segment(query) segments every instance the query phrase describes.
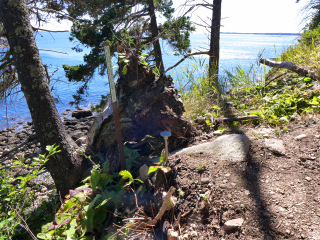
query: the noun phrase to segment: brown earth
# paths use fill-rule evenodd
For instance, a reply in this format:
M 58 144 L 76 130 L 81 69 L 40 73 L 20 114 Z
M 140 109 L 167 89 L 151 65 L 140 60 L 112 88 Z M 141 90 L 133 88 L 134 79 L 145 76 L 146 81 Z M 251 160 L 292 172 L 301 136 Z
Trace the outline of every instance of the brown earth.
M 251 138 L 251 145 L 246 161 L 239 163 L 230 163 L 220 160 L 214 156 L 206 154 L 182 154 L 169 157 L 169 162 L 174 174 L 173 185 L 180 190 L 175 193 L 178 199 L 175 211 L 176 218 L 181 211 L 180 232 L 180 239 L 279 239 L 320 239 L 320 142 L 319 117 L 311 116 L 296 121 L 284 127 L 279 127 L 272 130 L 267 134 L 259 132 L 269 127 L 244 128 L 230 129 L 224 134 L 235 133 L 241 133 Z M 264 142 L 266 137 L 282 139 L 286 148 L 286 155 L 275 154 L 264 147 Z M 241 218 L 245 221 L 240 228 L 229 231 L 225 231 L 224 225 L 225 221 Z M 211 138 L 213 134 L 207 134 L 199 138 L 197 143 L 212 141 L 217 137 Z M 305 134 L 308 136 L 301 140 L 293 140 L 299 134 Z

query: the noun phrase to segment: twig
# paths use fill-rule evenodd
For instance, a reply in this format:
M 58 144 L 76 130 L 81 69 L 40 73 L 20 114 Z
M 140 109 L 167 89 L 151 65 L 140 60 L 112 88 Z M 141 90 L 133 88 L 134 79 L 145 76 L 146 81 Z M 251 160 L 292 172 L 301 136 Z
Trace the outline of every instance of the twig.
M 225 122 L 240 121 L 245 120 L 260 119 L 260 117 L 256 115 L 252 115 L 252 116 L 239 117 L 229 118 L 215 118 L 214 120 L 218 122 Z

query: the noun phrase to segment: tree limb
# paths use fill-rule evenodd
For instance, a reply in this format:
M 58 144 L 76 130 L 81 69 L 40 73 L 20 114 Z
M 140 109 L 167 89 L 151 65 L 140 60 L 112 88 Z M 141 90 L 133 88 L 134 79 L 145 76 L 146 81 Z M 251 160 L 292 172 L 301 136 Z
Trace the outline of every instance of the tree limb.
M 187 55 L 186 54 L 184 58 L 183 58 L 174 65 L 168 68 L 164 73 L 165 73 L 174 68 L 184 61 L 186 59 L 192 56 L 197 55 L 209 54 L 209 52 L 197 52 L 195 53 L 191 53 Z
M 214 120 L 218 122 L 229 122 L 238 121 L 247 120 L 260 119 L 260 117 L 256 115 L 251 115 L 253 116 L 236 117 L 232 118 L 215 118 Z
M 319 76 L 318 74 L 314 72 L 301 67 L 294 63 L 286 61 L 281 62 L 277 62 L 269 59 L 262 58 L 258 61 L 261 63 L 268 66 L 278 68 L 284 68 L 296 73 L 302 76 L 309 76 L 314 79 L 317 80 L 319 80 Z

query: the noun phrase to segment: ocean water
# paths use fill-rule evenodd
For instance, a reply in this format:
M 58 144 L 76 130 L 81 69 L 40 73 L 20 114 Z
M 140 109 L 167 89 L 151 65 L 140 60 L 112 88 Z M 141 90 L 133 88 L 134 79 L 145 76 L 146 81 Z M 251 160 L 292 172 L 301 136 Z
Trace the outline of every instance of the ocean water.
M 240 64 L 247 72 L 252 64 L 256 62 L 259 54 L 263 52 L 263 57 L 268 58 L 273 58 L 280 55 L 282 51 L 289 46 L 297 43 L 298 36 L 294 35 L 273 35 L 251 34 L 223 34 L 222 32 L 220 42 L 220 75 L 224 75 L 224 70 L 231 70 Z M 84 47 L 82 52 L 78 53 L 70 49 L 80 43 L 76 42 L 69 42 L 69 32 L 59 33 L 53 33 L 41 32 L 36 35 L 36 40 L 43 63 L 50 66 L 49 72 L 56 71 L 52 78 L 58 81 L 53 86 L 53 96 L 60 101 L 55 104 L 60 114 L 68 108 L 76 109 L 68 103 L 73 100 L 72 96 L 76 91 L 80 84 L 68 83 L 62 68 L 62 64 L 75 65 L 83 63 L 83 58 L 84 54 L 89 53 L 90 49 Z M 0 129 L 15 125 L 19 122 L 25 122 L 31 120 L 27 105 L 21 93 L 15 97 L 14 103 L 0 104 Z M 86 103 L 81 103 L 80 106 L 85 109 L 89 109 L 91 104 L 95 104 L 99 103 L 101 95 L 106 95 L 109 91 L 108 81 L 107 76 L 102 76 L 95 74 L 90 84 Z M 208 42 L 207 37 L 203 34 L 195 34 L 191 36 L 191 43 L 193 51 L 208 51 L 202 48 L 208 48 Z M 173 65 L 180 60 L 181 57 L 175 56 L 173 50 L 163 43 L 162 46 L 165 69 Z M 196 64 L 201 58 L 206 63 L 209 61 L 207 56 L 195 57 L 195 60 L 186 60 L 173 70 L 166 74 L 177 76 L 181 76 L 183 67 L 192 68 L 192 64 Z M 45 50 L 53 50 L 58 52 L 48 51 Z

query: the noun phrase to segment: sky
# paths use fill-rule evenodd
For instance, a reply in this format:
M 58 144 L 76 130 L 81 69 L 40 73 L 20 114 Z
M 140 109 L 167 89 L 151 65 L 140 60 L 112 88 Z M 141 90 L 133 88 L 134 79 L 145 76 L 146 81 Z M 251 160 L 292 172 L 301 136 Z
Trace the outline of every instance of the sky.
M 301 24 L 302 16 L 300 13 L 301 8 L 309 1 L 307 0 L 302 0 L 298 3 L 294 0 L 222 0 L 222 11 L 221 15 L 222 19 L 222 23 L 221 32 L 257 33 L 300 33 L 304 25 L 305 24 Z M 190 14 L 192 21 L 203 25 L 203 21 L 209 24 L 212 13 L 210 10 L 203 7 L 198 8 Z M 70 30 L 71 23 L 64 20 L 63 24 L 51 22 L 51 24 L 42 27 L 51 30 Z M 173 0 L 177 15 L 183 11 L 181 5 L 186 1 L 182 0 Z M 191 4 L 203 2 L 203 0 L 189 0 L 188 6 L 183 9 L 188 10 Z M 197 26 L 197 30 L 196 33 L 201 33 L 208 32 L 202 27 Z M 210 4 L 213 0 L 207 0 Z M 160 18 L 158 22 L 162 22 Z

